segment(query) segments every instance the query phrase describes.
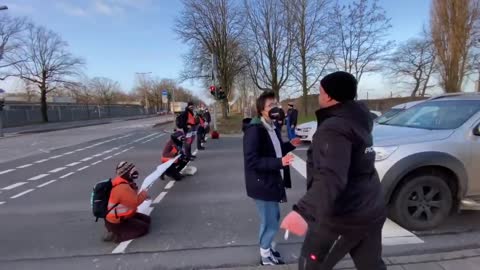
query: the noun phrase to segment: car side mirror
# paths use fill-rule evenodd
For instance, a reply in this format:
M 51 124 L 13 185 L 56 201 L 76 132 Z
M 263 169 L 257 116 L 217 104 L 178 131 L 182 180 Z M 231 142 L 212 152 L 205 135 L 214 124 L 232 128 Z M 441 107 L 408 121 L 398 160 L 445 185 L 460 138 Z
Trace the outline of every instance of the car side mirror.
M 480 136 L 480 124 L 478 125 L 474 128 L 473 133 L 475 136 Z

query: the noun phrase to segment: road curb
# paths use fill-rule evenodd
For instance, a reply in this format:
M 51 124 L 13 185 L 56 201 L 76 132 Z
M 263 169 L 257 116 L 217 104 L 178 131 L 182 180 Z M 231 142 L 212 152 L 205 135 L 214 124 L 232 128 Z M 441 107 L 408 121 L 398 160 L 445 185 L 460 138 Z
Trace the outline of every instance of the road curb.
M 387 266 L 394 268 L 396 266 L 416 264 L 434 263 L 446 261 L 457 260 L 480 257 L 480 248 L 475 249 L 470 249 L 447 252 L 443 252 L 428 254 L 405 256 L 397 256 L 385 257 L 383 258 Z M 256 270 L 254 269 L 263 270 L 291 270 L 298 269 L 297 264 L 287 264 L 289 265 L 275 266 L 248 266 L 238 267 L 216 268 L 212 268 L 218 270 Z M 356 269 L 351 259 L 344 259 L 334 268 L 338 270 L 352 270 Z

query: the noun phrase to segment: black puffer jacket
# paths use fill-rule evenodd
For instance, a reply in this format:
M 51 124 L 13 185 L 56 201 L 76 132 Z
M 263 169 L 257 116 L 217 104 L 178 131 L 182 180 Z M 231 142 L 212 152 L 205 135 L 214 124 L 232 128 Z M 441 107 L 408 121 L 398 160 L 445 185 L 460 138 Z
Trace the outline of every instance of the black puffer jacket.
M 381 185 L 374 165 L 375 159 L 375 153 L 372 148 L 373 143 L 371 134 L 373 123 L 368 110 L 364 105 L 351 101 L 317 111 L 318 127 L 308 152 L 307 169 L 307 192 L 294 208 L 298 212 L 309 222 L 318 225 L 326 225 L 341 233 L 364 230 L 376 224 L 381 225 L 386 219 L 386 209 Z
M 267 130 L 259 118 L 253 118 L 247 126 L 244 120 L 244 135 L 243 140 L 244 160 L 245 178 L 247 195 L 254 199 L 279 202 L 286 201 L 286 195 L 285 188 L 291 188 L 290 170 L 288 166 L 283 168 L 281 158 L 277 158 L 274 147 Z M 296 148 L 289 142 L 282 142 L 280 134 L 276 129 L 276 134 L 281 144 L 283 156 Z M 281 169 L 283 169 L 284 178 L 281 175 Z

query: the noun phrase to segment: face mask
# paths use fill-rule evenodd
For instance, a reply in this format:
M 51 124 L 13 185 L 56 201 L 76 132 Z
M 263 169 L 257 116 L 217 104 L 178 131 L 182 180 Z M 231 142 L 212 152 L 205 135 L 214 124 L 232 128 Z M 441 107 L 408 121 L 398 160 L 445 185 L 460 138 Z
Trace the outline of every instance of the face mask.
M 135 170 L 136 171 L 134 171 L 130 174 L 131 178 L 132 181 L 136 181 L 134 180 L 138 179 L 139 175 L 139 172 Z
M 282 109 L 278 107 L 273 107 L 275 108 L 270 109 L 269 114 L 269 118 L 272 120 L 281 121 L 285 118 L 285 114 L 283 110 Z

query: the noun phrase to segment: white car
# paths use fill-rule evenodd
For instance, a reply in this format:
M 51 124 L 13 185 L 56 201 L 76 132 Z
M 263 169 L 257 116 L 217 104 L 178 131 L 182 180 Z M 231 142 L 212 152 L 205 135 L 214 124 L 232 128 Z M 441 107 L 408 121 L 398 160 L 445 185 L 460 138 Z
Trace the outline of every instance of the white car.
M 296 136 L 300 138 L 303 141 L 307 141 L 311 142 L 313 138 L 314 133 L 316 132 L 317 126 L 317 121 L 311 121 L 299 125 L 296 127 L 295 132 Z
M 295 132 L 296 136 L 300 138 L 303 141 L 311 142 L 316 131 L 317 127 L 317 121 L 312 121 L 304 123 L 303 123 L 297 126 L 295 130 Z M 371 115 L 372 113 L 372 119 L 374 115 L 378 117 L 381 113 L 377 111 L 370 111 Z

